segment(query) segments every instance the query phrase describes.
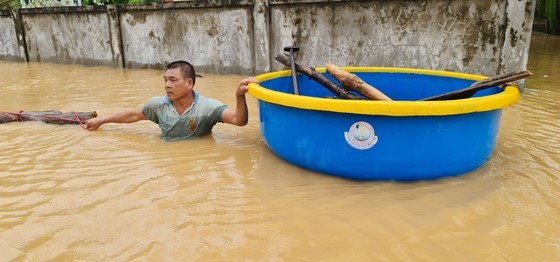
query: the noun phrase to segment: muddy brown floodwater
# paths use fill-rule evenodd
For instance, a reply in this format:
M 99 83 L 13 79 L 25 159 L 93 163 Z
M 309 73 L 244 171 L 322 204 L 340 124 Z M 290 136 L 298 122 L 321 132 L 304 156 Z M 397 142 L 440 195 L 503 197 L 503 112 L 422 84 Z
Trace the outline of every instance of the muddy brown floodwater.
M 210 136 L 199 139 L 168 143 L 160 139 L 158 126 L 148 121 L 125 125 L 108 124 L 93 133 L 74 126 L 59 126 L 33 122 L 0 124 L 0 260 L 5 261 L 129 261 L 422 261 L 557 261 L 560 257 L 560 96 L 560 37 L 534 34 L 528 68 L 536 74 L 528 79 L 519 103 L 504 110 L 496 147 L 489 162 L 475 171 L 453 178 L 409 183 L 387 182 L 354 182 L 311 172 L 284 162 L 269 151 L 260 135 L 256 100 L 248 95 L 250 122 L 243 128 L 219 124 Z M 130 107 L 135 107 L 163 92 L 162 72 L 155 70 L 136 70 L 35 63 L 17 63 L 0 61 L 0 111 L 37 110 L 96 111 L 102 116 Z M 234 106 L 235 86 L 244 76 L 228 75 L 205 75 L 197 81 L 196 91 Z

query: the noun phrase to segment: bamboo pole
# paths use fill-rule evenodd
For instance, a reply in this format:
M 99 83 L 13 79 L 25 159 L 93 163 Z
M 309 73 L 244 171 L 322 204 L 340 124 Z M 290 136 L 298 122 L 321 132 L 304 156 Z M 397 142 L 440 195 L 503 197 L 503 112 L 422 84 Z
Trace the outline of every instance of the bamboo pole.
M 393 100 L 374 87 L 365 82 L 354 74 L 347 72 L 338 66 L 334 64 L 327 64 L 326 71 L 331 75 L 338 81 L 339 81 L 346 90 L 350 90 L 358 93 L 366 97 L 371 100 L 393 101 Z
M 334 94 L 339 97 L 345 99 L 361 100 L 362 98 L 356 95 L 350 93 L 338 85 L 334 83 L 321 74 L 317 72 L 313 69 L 308 67 L 303 66 L 297 62 L 295 63 L 296 70 L 311 78 L 315 80 L 325 87 Z M 283 64 L 287 66 L 291 66 L 289 57 L 282 53 L 280 53 L 275 56 L 276 60 Z

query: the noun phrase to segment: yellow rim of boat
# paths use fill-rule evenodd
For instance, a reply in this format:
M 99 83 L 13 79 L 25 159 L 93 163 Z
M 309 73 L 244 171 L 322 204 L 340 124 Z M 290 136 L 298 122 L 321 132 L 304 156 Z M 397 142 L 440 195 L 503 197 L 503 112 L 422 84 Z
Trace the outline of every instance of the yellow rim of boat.
M 331 99 L 295 95 L 271 90 L 256 84 L 249 84 L 249 94 L 258 99 L 266 102 L 289 107 L 293 107 L 303 109 L 344 113 L 374 115 L 405 116 L 452 115 L 488 111 L 503 108 L 513 104 L 517 102 L 519 98 L 519 90 L 514 85 L 507 85 L 504 91 L 496 94 L 486 96 L 463 99 L 442 101 L 383 101 L 361 100 Z M 345 67 L 344 69 L 350 72 L 373 72 L 396 73 L 409 73 L 449 77 L 478 81 L 486 78 L 485 76 L 445 71 L 421 69 L 401 68 L 371 67 Z M 291 75 L 291 71 L 286 70 L 262 74 L 255 77 L 260 81 L 264 81 L 272 79 Z M 321 73 L 325 72 L 325 68 L 317 68 L 316 70 Z

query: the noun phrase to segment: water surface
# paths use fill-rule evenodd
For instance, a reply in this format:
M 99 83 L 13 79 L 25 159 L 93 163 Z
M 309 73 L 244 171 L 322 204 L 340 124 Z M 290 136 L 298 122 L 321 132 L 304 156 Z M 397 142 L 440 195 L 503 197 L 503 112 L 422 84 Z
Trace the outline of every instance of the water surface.
M 381 182 L 354 182 L 311 172 L 284 162 L 269 151 L 260 136 L 256 100 L 248 95 L 250 118 L 248 126 L 241 127 L 219 124 L 209 137 L 177 142 L 165 142 L 159 138 L 159 128 L 149 121 L 125 125 L 108 124 L 93 133 L 74 126 L 59 126 L 33 122 L 0 124 L 0 261 L 83 260 L 87 261 L 162 260 L 191 261 L 484 261 L 555 261 L 560 258 L 560 173 L 560 84 L 560 37 L 536 34 L 532 42 L 529 68 L 535 75 L 526 81 L 525 90 L 518 104 L 504 110 L 496 147 L 489 162 L 475 171 L 453 178 L 411 183 Z M 106 115 L 145 103 L 150 97 L 163 94 L 162 71 L 136 70 L 49 64 L 0 62 L 0 111 L 36 110 L 93 111 Z M 236 84 L 245 76 L 204 74 L 197 82 L 195 90 L 234 106 Z

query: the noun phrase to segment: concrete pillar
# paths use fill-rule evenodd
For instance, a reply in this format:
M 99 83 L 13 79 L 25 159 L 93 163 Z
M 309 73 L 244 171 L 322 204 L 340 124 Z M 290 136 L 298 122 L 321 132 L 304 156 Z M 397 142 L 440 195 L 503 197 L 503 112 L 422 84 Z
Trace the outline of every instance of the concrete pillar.
M 532 0 L 507 0 L 504 39 L 500 60 L 500 72 L 507 72 L 517 70 L 523 70 L 527 68 L 531 36 L 532 32 L 532 26 L 534 18 L 534 13 L 536 5 L 536 1 Z
M 106 5 L 108 19 L 110 42 L 111 49 L 112 55 L 112 61 L 113 67 L 118 67 L 125 68 L 125 60 L 123 56 L 122 40 L 120 20 L 116 5 Z
M 268 0 L 255 0 L 253 7 L 253 30 L 254 34 L 253 39 L 254 43 L 253 44 L 254 55 L 255 59 L 254 64 L 255 65 L 254 72 L 261 73 L 270 71 L 271 65 L 270 66 L 271 59 L 270 52 L 269 29 L 270 20 L 269 17 L 269 9 Z
M 14 23 L 15 30 L 19 52 L 20 60 L 22 62 L 27 62 L 29 61 L 28 56 L 25 37 L 20 14 L 19 9 L 17 10 L 12 10 L 12 15 Z

